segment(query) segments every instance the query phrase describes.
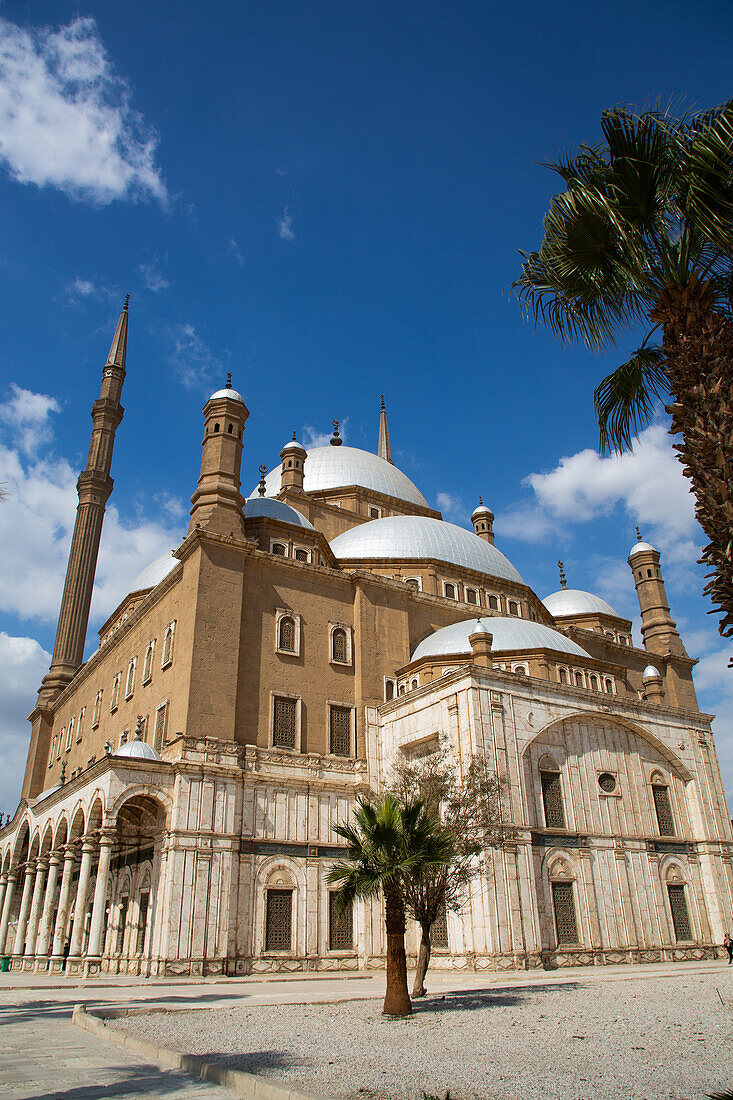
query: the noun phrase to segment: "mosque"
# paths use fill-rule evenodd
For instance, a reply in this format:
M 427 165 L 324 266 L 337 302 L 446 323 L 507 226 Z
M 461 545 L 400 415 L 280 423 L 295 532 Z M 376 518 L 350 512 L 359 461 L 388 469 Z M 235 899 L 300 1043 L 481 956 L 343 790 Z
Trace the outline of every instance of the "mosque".
M 100 631 L 97 651 L 83 661 L 90 603 L 125 376 L 128 308 L 124 305 L 103 372 L 86 467 L 78 479 L 79 501 L 52 660 L 29 718 L 31 734 L 21 802 L 0 833 L 0 949 L 15 970 L 71 974 L 228 975 L 282 971 L 336 971 L 383 967 L 385 944 L 379 903 L 359 904 L 340 917 L 326 875 L 343 850 L 332 825 L 347 821 L 357 797 L 379 789 L 395 760 L 447 747 L 460 768 L 480 749 L 503 782 L 507 841 L 489 852 L 457 911 L 435 926 L 433 966 L 473 971 L 713 958 L 733 920 L 733 838 L 709 716 L 698 709 L 690 659 L 669 611 L 658 550 L 639 538 L 627 557 L 641 612 L 642 646 L 632 638 L 631 625 L 600 597 L 566 587 L 541 599 L 495 544 L 492 511 L 479 503 L 468 530 L 445 521 L 392 460 L 386 414 L 382 408 L 377 454 L 342 445 L 336 422 L 330 445 L 306 450 L 293 436 L 246 500 L 239 487 L 247 407 L 229 381 L 205 404 L 201 468 L 184 542 L 144 569 Z

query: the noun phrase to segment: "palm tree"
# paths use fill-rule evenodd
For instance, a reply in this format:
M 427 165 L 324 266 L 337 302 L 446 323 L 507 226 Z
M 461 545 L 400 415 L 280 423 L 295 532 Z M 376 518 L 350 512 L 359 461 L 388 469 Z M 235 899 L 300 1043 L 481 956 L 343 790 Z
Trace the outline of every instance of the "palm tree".
M 405 896 L 408 882 L 450 862 L 454 854 L 453 844 L 447 833 L 425 809 L 420 799 L 402 804 L 386 793 L 377 804 L 359 799 L 353 823 L 333 828 L 347 843 L 347 857 L 332 868 L 327 877 L 329 882 L 339 884 L 338 904 L 343 910 L 358 897 L 370 897 L 380 892 L 384 895 L 387 948 L 386 971 L 387 984 L 383 1010 L 383 1015 L 404 1016 L 411 1014 L 412 1006 L 408 991 L 405 946 L 406 909 Z
M 561 177 L 566 189 L 554 197 L 544 220 L 544 235 L 539 251 L 524 255 L 522 273 L 513 286 L 526 312 L 550 327 L 564 342 L 579 339 L 594 350 L 612 346 L 621 330 L 640 321 L 650 328 L 639 350 L 598 385 L 595 396 L 602 451 L 624 450 L 654 415 L 655 398 L 667 399 L 671 433 L 682 437 L 675 446 L 696 498 L 696 515 L 708 539 L 701 561 L 710 567 L 705 591 L 721 611 L 720 634 L 733 635 L 733 304 L 733 100 L 706 113 L 675 116 L 658 108 L 639 113 L 618 106 L 602 112 L 602 142 L 581 145 L 575 155 L 564 155 L 547 165 Z M 658 331 L 662 343 L 651 342 Z

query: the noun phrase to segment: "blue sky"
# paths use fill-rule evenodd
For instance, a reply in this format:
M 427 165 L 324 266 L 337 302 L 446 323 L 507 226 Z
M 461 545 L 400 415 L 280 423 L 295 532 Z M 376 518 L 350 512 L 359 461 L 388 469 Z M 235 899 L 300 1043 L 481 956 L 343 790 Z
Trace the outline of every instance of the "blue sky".
M 125 292 L 132 293 L 125 418 L 118 434 L 90 638 L 141 566 L 180 537 L 199 469 L 202 403 L 230 369 L 250 408 L 242 475 L 248 491 L 294 430 L 307 444 L 341 418 L 347 443 L 375 449 L 381 391 L 386 394 L 395 460 L 450 520 L 465 524 L 480 492 L 497 514 L 498 543 L 541 596 L 557 588 L 556 559 L 564 559 L 571 585 L 597 591 L 630 618 L 638 610 L 626 557 L 637 524 L 660 547 L 673 611 L 691 653 L 701 657 L 698 679 L 702 706 L 718 712 L 718 748 L 729 790 L 733 790 L 733 681 L 695 563 L 702 538 L 661 417 L 631 457 L 600 461 L 592 405 L 593 386 L 638 339 L 601 358 L 560 344 L 524 321 L 508 289 L 519 268 L 518 250 L 536 247 L 556 178 L 539 164 L 557 149 L 596 139 L 603 106 L 679 100 L 706 107 L 730 97 L 733 10 L 728 2 L 668 2 L 635 3 L 410 3 L 236 2 L 159 4 L 5 2 L 0 7 L 0 282 L 4 306 L 0 364 L 0 478 L 10 496 L 0 509 L 4 567 L 0 576 L 0 809 L 13 811 L 27 736 L 24 720 L 48 660 L 75 503 L 74 480 L 85 456 L 100 371 Z

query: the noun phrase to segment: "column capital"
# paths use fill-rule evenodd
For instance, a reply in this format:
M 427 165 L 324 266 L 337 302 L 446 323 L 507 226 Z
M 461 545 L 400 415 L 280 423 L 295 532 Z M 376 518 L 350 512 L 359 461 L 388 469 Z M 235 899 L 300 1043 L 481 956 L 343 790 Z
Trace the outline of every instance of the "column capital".
M 91 834 L 87 834 L 80 838 L 81 840 L 81 851 L 82 855 L 89 852 L 93 852 L 96 848 L 98 843 L 96 837 Z
M 48 863 L 49 867 L 54 866 L 59 866 L 63 859 L 63 849 L 55 849 L 48 853 Z
M 104 827 L 99 830 L 98 837 L 98 842 L 100 846 L 110 847 L 114 846 L 116 839 L 116 829 L 113 827 Z

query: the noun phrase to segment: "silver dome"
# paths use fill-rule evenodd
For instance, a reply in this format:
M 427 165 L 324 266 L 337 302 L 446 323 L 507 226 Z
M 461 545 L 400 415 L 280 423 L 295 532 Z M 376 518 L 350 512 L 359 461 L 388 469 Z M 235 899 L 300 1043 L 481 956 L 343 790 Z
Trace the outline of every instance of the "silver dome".
M 542 649 L 588 658 L 589 654 L 573 641 L 557 631 L 538 623 L 514 618 L 496 617 L 486 617 L 480 620 L 487 632 L 493 635 L 492 652 L 503 653 Z M 411 660 L 429 656 L 442 656 L 458 654 L 471 655 L 470 635 L 477 632 L 475 618 L 449 625 L 429 635 L 418 644 L 412 654 Z
M 225 387 L 213 393 L 209 399 L 212 400 L 222 398 L 226 398 L 237 401 L 243 404 L 245 403 L 241 394 L 232 388 L 227 388 Z
M 315 530 L 310 521 L 298 511 L 281 501 L 270 498 L 257 496 L 248 499 L 245 503 L 244 512 L 245 519 L 265 517 L 311 530 Z
M 578 614 L 599 613 L 619 619 L 618 613 L 605 601 L 596 595 L 582 590 L 575 590 L 565 588 L 551 594 L 541 601 L 555 619 Z
M 660 672 L 655 666 L 650 664 L 646 666 L 642 674 L 642 681 L 652 678 L 657 679 L 662 679 L 662 676 Z
M 338 536 L 330 542 L 332 549 L 338 560 L 364 560 L 385 559 L 402 561 L 431 559 L 468 569 L 493 577 L 524 584 L 523 579 L 515 568 L 497 548 L 466 529 L 447 522 L 427 517 L 409 516 L 394 516 L 364 523 Z
M 161 757 L 153 747 L 142 740 L 134 739 L 123 744 L 114 752 L 113 757 L 120 757 L 156 761 L 160 761 Z
M 656 553 L 658 552 L 656 548 L 647 542 L 643 541 L 638 541 L 632 546 L 628 556 L 630 558 L 636 554 L 643 551 L 651 551 Z
M 305 493 L 357 485 L 423 507 L 429 507 L 423 495 L 404 473 L 390 463 L 374 454 L 359 449 L 346 446 L 335 447 L 329 445 L 308 450 L 304 469 L 304 489 Z M 281 468 L 278 464 L 265 478 L 266 496 L 275 497 L 281 490 Z M 251 496 L 257 495 L 256 487 Z
M 167 551 L 144 568 L 133 581 L 129 589 L 130 593 L 155 587 L 179 564 L 179 560 L 173 556 L 172 551 Z

